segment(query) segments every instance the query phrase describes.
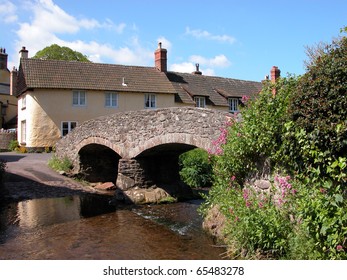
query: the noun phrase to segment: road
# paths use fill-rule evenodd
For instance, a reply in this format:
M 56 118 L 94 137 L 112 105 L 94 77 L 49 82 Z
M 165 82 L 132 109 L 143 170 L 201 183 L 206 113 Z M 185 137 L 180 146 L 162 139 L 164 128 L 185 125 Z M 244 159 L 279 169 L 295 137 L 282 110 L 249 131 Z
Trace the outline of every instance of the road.
M 0 159 L 6 161 L 6 171 L 7 175 L 5 179 L 5 187 L 6 191 L 4 196 L 6 199 L 15 200 L 15 201 L 28 199 L 48 197 L 58 197 L 83 193 L 97 193 L 93 188 L 62 175 L 53 170 L 48 166 L 48 162 L 53 154 L 47 153 L 28 153 L 24 154 L 13 152 L 4 152 L 0 154 Z

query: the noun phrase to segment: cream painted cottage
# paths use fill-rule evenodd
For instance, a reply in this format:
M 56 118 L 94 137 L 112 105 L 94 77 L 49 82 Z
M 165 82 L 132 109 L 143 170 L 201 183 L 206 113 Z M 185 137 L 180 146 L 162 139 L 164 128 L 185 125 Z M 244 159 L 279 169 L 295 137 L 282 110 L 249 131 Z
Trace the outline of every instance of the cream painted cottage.
M 0 129 L 6 129 L 15 128 L 17 123 L 17 98 L 10 94 L 10 72 L 7 67 L 8 54 L 4 48 L 0 48 Z
M 18 98 L 18 140 L 21 145 L 25 145 L 29 150 L 54 146 L 59 139 L 75 127 L 86 120 L 105 115 L 133 110 L 149 110 L 159 108 L 185 106 L 192 106 L 212 108 L 237 112 L 242 95 L 251 96 L 261 91 L 261 83 L 257 82 L 202 75 L 197 64 L 197 70 L 190 74 L 167 71 L 167 50 L 161 47 L 161 42 L 155 52 L 155 67 L 144 67 L 69 61 L 45 60 L 28 58 L 28 51 L 23 47 L 18 71 L 12 72 L 14 91 Z

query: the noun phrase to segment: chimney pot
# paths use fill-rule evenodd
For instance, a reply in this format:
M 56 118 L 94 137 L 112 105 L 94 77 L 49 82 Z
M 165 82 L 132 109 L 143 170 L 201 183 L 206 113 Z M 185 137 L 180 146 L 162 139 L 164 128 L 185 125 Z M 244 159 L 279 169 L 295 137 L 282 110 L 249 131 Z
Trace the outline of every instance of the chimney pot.
M 202 73 L 199 69 L 199 63 L 197 63 L 195 64 L 196 68 L 196 72 L 195 70 L 192 74 L 198 75 L 202 75 Z
M 277 81 L 276 80 L 280 77 L 280 72 L 281 72 L 279 68 L 277 66 L 273 66 L 271 69 L 271 80 L 273 83 Z
M 155 54 L 155 67 L 161 72 L 167 72 L 167 50 L 163 48 L 162 49 L 162 44 L 163 43 L 159 42 L 158 47 L 154 54 Z
M 19 53 L 20 53 L 20 58 L 28 58 L 28 49 L 27 51 L 25 46 L 23 46 Z
M 6 53 L 6 49 L 4 48 L 0 48 L 0 69 L 3 70 L 7 70 L 8 55 Z

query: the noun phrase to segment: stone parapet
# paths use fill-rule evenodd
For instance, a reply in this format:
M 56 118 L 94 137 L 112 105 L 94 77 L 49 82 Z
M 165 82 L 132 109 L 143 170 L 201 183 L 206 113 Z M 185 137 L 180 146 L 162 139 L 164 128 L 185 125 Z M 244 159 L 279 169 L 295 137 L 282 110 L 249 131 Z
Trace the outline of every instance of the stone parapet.
M 90 144 L 98 144 L 103 145 L 113 150 L 122 158 L 130 159 L 136 157 L 145 151 L 159 145 L 173 143 L 184 144 L 208 150 L 212 145 L 212 141 L 218 138 L 220 132 L 220 128 L 225 126 L 226 121 L 232 116 L 229 113 L 222 111 L 190 107 L 169 108 L 153 110 L 132 111 L 105 116 L 89 120 L 81 124 L 59 141 L 56 145 L 56 153 L 58 157 L 67 157 L 74 162 L 78 164 L 78 154 L 80 149 Z
M 1 131 L 0 132 L 0 151 L 7 151 L 9 150 L 9 146 L 10 142 L 17 139 L 17 134 L 15 132 Z

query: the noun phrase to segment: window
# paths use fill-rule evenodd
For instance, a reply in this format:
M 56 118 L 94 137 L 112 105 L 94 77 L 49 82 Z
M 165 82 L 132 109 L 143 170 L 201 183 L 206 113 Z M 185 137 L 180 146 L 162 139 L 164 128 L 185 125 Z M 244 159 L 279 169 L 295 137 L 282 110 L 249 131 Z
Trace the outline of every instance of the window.
M 105 94 L 105 106 L 108 107 L 118 107 L 118 95 L 117 93 L 107 92 Z
M 233 112 L 232 113 L 240 111 L 238 109 L 239 102 L 239 98 L 230 98 L 228 99 L 229 105 L 229 112 Z
M 196 107 L 203 108 L 205 108 L 206 103 L 205 101 L 205 97 L 194 97 L 194 100 L 196 104 Z
M 152 94 L 145 94 L 145 108 L 156 108 L 156 95 Z
M 62 122 L 61 127 L 62 136 L 65 136 L 66 135 L 77 126 L 77 122 L 73 121 L 65 121 L 67 122 Z
M 23 142 L 23 144 L 26 143 L 26 120 L 22 121 L 21 122 L 21 136 L 20 140 L 22 144 Z
M 23 111 L 26 107 L 26 95 L 23 95 L 22 100 L 21 108 Z
M 73 106 L 86 106 L 86 95 L 85 91 L 73 91 Z

